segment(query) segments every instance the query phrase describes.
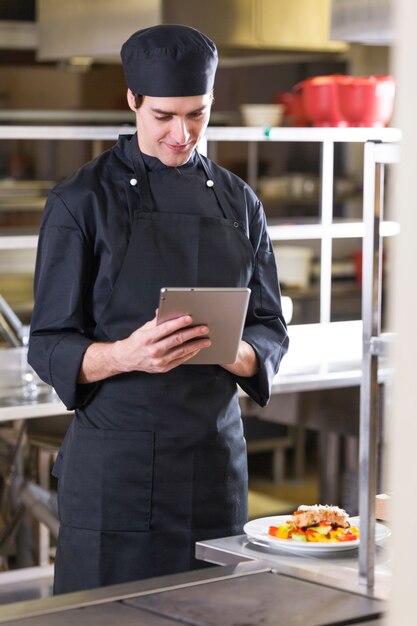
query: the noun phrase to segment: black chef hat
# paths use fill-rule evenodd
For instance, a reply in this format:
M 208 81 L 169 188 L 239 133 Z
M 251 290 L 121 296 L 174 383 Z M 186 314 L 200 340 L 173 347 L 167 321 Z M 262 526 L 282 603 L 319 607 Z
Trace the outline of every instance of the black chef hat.
M 212 91 L 218 59 L 216 46 L 209 38 L 194 28 L 181 25 L 158 25 L 135 32 L 123 45 L 121 51 L 121 56 L 127 84 L 131 91 L 137 94 L 159 97 L 169 97 L 203 95 Z

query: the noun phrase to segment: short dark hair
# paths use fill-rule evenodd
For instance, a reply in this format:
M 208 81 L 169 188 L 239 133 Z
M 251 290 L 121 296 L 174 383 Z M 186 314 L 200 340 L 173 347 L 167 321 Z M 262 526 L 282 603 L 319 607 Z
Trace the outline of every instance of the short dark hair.
M 135 100 L 135 105 L 136 109 L 140 108 L 141 104 L 142 106 L 144 96 L 140 94 L 137 94 L 132 92 Z

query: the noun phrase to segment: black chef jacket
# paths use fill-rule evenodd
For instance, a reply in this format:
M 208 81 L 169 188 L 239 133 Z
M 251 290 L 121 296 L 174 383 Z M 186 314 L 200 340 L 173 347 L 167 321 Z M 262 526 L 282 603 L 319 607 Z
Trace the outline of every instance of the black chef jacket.
M 40 233 L 35 278 L 35 306 L 32 318 L 28 360 L 41 378 L 53 387 L 69 410 L 82 406 L 94 393 L 95 385 L 79 385 L 77 379 L 84 353 L 91 342 L 95 326 L 108 300 L 126 254 L 133 217 L 124 201 L 126 190 L 135 174 L 128 143 L 138 137 L 122 135 L 114 147 L 83 167 L 54 188 L 49 194 Z M 255 268 L 250 284 L 251 296 L 243 337 L 254 349 L 258 357 L 259 371 L 253 378 L 234 377 L 241 388 L 262 407 L 268 402 L 273 378 L 288 347 L 288 338 L 282 314 L 276 265 L 262 204 L 248 185 L 234 174 L 206 159 L 217 185 L 221 185 L 224 194 L 238 220 L 244 223 L 253 249 Z M 145 157 L 151 190 L 159 210 L 180 212 L 187 195 L 187 173 L 201 175 L 203 191 L 209 190 L 205 186 L 206 177 L 197 155 L 193 153 L 188 163 L 178 168 L 165 167 L 157 158 Z M 220 207 L 203 193 L 194 198 L 193 210 L 205 215 L 221 215 Z

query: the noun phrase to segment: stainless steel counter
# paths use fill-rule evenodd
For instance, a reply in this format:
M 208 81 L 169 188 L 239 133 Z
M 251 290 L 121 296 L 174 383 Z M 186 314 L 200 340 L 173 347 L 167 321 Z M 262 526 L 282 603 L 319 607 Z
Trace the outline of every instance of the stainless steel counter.
M 67 410 L 54 392 L 52 388 L 41 381 L 27 363 L 27 348 L 7 348 L 0 351 L 0 422 L 37 418 L 68 414 Z
M 362 374 L 362 324 L 360 320 L 315 324 L 289 325 L 288 329 L 290 342 L 288 354 L 283 358 L 278 375 L 274 378 L 273 387 L 273 393 L 283 393 L 355 386 L 360 385 Z M 383 363 L 379 373 L 379 382 L 385 382 L 391 374 L 390 369 Z
M 266 548 L 250 543 L 244 535 L 217 539 L 197 542 L 196 547 L 196 557 L 201 560 L 218 565 L 229 565 L 249 561 L 262 561 L 281 573 L 325 585 L 329 585 L 356 593 L 369 593 L 367 589 L 360 584 L 358 554 L 357 550 L 348 551 L 329 556 L 301 555 L 280 551 L 271 552 Z M 392 556 L 389 544 L 384 544 L 384 547 L 377 547 L 376 558 L 376 582 L 375 587 L 372 591 L 374 597 L 387 600 L 390 595 L 392 583 Z
M 281 623 L 287 626 L 322 626 L 332 624 L 381 624 L 381 618 L 386 608 L 385 603 L 375 598 L 296 578 L 279 571 L 261 560 L 226 567 L 214 568 L 71 594 L 6 606 L 0 612 L 0 622 L 20 626 L 113 626 L 117 623 L 121 626 L 141 625 L 146 626 L 178 626 L 184 624 L 199 626 L 257 626 L 276 626 Z
M 18 393 L 0 398 L 0 422 L 4 422 L 25 419 L 41 418 L 53 416 L 68 415 L 68 411 L 61 401 L 57 397 L 53 390 L 49 389 L 38 394 L 36 398 L 30 399 L 24 398 Z
M 325 324 L 289 325 L 290 349 L 282 362 L 280 371 L 274 380 L 272 388 L 273 394 L 357 386 L 361 380 L 362 336 L 362 321 L 350 321 Z M 37 380 L 38 387 L 32 394 L 28 391 L 23 377 L 25 365 L 24 348 L 11 348 L 0 351 L 0 422 L 5 421 L 68 414 L 68 411 L 50 387 Z M 384 382 L 389 378 L 391 371 L 383 366 L 379 373 L 380 382 Z M 240 391 L 240 397 L 245 397 L 244 393 Z

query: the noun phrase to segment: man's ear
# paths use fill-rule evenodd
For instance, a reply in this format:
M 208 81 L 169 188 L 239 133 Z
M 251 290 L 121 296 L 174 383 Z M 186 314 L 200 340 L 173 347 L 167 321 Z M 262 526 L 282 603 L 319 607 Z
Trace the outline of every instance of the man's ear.
M 135 97 L 132 91 L 128 88 L 127 93 L 127 100 L 129 107 L 132 111 L 136 112 L 136 108 Z

